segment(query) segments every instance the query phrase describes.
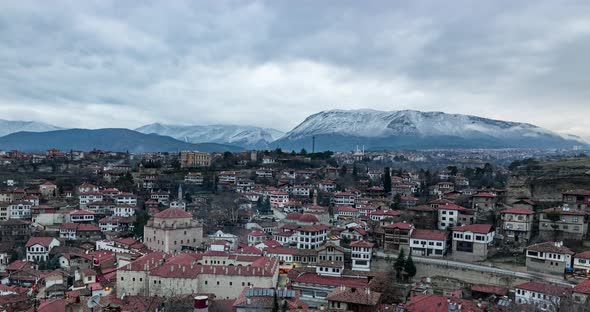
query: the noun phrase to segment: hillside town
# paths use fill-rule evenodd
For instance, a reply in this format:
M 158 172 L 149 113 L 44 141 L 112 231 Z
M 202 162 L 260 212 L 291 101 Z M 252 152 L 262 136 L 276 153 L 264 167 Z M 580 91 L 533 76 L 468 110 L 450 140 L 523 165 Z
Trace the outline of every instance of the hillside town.
M 515 182 L 515 177 L 532 176 L 543 169 L 543 160 L 528 159 L 515 161 L 508 166 L 471 160 L 473 167 L 465 165 L 474 152 L 464 152 L 463 162 L 434 169 L 407 169 L 409 164 L 430 156 L 416 152 L 403 154 L 354 152 L 350 153 L 287 153 L 280 150 L 215 153 L 192 152 L 135 154 L 95 150 L 90 152 L 49 150 L 44 153 L 2 152 L 0 203 L 0 310 L 5 311 L 152 311 L 471 311 L 587 311 L 590 304 L 590 246 L 587 241 L 590 218 L 590 185 L 587 178 L 562 184 L 548 182 L 553 191 L 527 192 Z M 555 158 L 546 161 L 580 162 L 590 166 L 587 156 Z

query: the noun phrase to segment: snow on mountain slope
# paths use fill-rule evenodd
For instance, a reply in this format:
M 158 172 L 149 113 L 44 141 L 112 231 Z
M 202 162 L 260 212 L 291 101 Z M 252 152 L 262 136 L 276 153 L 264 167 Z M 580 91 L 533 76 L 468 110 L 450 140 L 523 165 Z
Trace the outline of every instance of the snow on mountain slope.
M 473 116 L 456 114 L 448 114 L 440 112 L 424 112 L 409 110 L 399 111 L 353 110 L 349 111 L 339 110 L 331 110 L 312 115 L 295 128 L 287 133 L 286 137 L 296 138 L 300 136 L 323 134 L 335 134 L 371 137 L 384 137 L 394 135 L 410 135 L 423 136 L 440 135 L 464 137 L 484 135 L 501 138 L 519 135 L 536 137 L 541 136 L 562 136 L 554 132 L 530 124 L 495 120 Z
M 581 139 L 562 135 L 552 131 L 529 124 L 496 120 L 473 116 L 438 112 L 423 112 L 411 110 L 395 111 L 364 110 L 336 110 L 324 111 L 310 116 L 283 137 L 276 142 L 278 146 L 298 148 L 294 142 L 308 141 L 311 136 L 331 137 L 340 141 L 338 146 L 343 146 L 343 142 L 351 141 L 353 137 L 358 145 L 358 138 L 372 139 L 369 143 L 379 144 L 379 148 L 401 145 L 418 147 L 423 146 L 433 147 L 437 145 L 437 138 L 447 138 L 444 144 L 469 147 L 470 146 L 516 147 L 523 142 L 532 145 L 538 144 L 543 147 L 559 147 L 571 145 L 575 142 L 588 144 Z M 325 138 L 326 144 L 335 145 Z
M 18 132 L 22 131 L 35 132 L 42 132 L 62 129 L 62 128 L 48 124 L 40 122 L 30 121 L 12 121 L 8 120 L 0 119 L 0 137 L 5 136 L 9 134 Z
M 199 143 L 210 142 L 237 145 L 247 148 L 266 148 L 268 144 L 284 135 L 284 133 L 278 130 L 251 126 L 223 125 L 210 125 L 204 126 L 196 125 L 192 126 L 170 125 L 154 123 L 135 129 L 136 131 L 148 134 L 153 133 L 170 136 L 180 140 L 192 143 Z

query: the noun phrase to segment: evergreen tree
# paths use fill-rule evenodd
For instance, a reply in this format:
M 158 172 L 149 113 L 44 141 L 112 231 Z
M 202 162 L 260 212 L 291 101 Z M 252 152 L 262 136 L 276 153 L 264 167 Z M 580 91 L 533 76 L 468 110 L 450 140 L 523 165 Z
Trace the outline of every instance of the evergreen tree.
M 347 170 L 348 170 L 346 166 L 347 165 L 343 165 L 340 169 L 340 176 L 343 177 L 347 174 Z
M 397 193 L 396 193 L 393 200 L 393 209 L 397 209 L 396 210 L 401 208 L 401 194 Z
M 407 274 L 408 278 L 410 279 L 414 277 L 416 275 L 417 271 L 416 267 L 413 261 L 411 254 L 410 254 L 407 259 L 405 263 L 405 267 L 404 269 Z
M 405 254 L 403 249 L 401 249 L 399 255 L 398 253 L 398 257 L 394 263 L 394 269 L 398 278 L 400 277 L 401 273 L 404 269 L 406 264 Z
M 270 214 L 272 212 L 270 200 L 270 198 L 269 196 L 265 198 L 264 205 L 264 211 L 268 214 Z
M 391 179 L 390 168 L 388 167 L 386 167 L 384 171 L 383 180 L 383 185 L 385 193 L 388 194 L 391 192 L 392 185 L 391 183 Z
M 353 168 L 352 174 L 354 178 L 357 178 L 358 174 L 358 170 L 356 165 L 354 165 Z

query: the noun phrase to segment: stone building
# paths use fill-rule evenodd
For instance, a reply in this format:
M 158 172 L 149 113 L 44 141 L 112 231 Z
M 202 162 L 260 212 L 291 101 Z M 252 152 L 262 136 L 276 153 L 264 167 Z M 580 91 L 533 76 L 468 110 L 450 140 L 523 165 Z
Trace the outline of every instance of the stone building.
M 493 226 L 489 224 L 471 224 L 452 228 L 453 237 L 452 238 L 452 255 L 454 259 L 458 260 L 471 262 L 476 261 L 481 261 L 487 259 L 488 247 L 493 241 L 495 234 Z
M 554 242 L 550 241 L 533 245 L 527 247 L 526 252 L 526 263 L 527 271 L 555 274 L 556 275 L 563 275 L 566 268 L 572 267 L 572 257 L 574 253 L 568 248 L 564 246 L 562 242 Z
M 157 214 L 151 219 L 147 223 L 144 228 L 144 243 L 150 250 L 172 253 L 180 252 L 184 247 L 189 249 L 199 247 L 203 241 L 203 226 L 197 221 L 192 219 L 192 215 L 184 210 L 177 208 L 169 208 Z
M 588 224 L 590 221 L 590 214 L 582 210 L 572 209 L 568 206 L 562 206 L 564 207 L 559 207 L 542 210 L 539 216 L 539 236 L 545 240 L 582 240 L 586 239 L 588 231 Z
M 501 231 L 504 236 L 504 240 L 516 243 L 525 243 L 530 241 L 533 230 L 534 220 L 534 212 L 525 208 L 515 208 L 517 207 L 501 211 L 501 218 L 502 222 Z

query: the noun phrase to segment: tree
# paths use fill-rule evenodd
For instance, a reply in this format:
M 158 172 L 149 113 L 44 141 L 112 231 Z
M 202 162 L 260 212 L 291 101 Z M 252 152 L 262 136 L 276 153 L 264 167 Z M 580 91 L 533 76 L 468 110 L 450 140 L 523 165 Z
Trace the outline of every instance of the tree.
M 144 227 L 147 223 L 149 219 L 149 215 L 148 214 L 145 210 L 141 209 L 136 212 L 136 219 L 134 223 L 134 227 L 133 231 L 134 235 L 138 237 L 142 237 L 144 233 Z
M 347 165 L 343 165 L 340 169 L 340 176 L 342 177 L 346 176 L 347 172 L 348 172 L 348 170 L 346 166 Z
M 561 220 L 562 215 L 560 211 L 556 210 L 555 210 L 550 211 L 545 213 L 547 219 L 551 221 L 552 222 L 551 226 L 553 230 L 553 239 L 556 240 L 558 235 L 559 225 L 556 223 Z
M 277 293 L 276 289 L 274 292 L 273 301 L 273 306 L 271 311 L 274 312 L 279 312 L 279 306 L 277 294 Z
M 358 169 L 356 165 L 354 165 L 353 168 L 352 174 L 355 179 L 357 178 L 358 174 Z
M 305 148 L 302 148 L 300 152 L 301 155 L 307 155 L 307 152 Z
M 410 279 L 414 277 L 416 275 L 417 271 L 416 267 L 413 261 L 411 254 L 410 254 L 406 260 L 404 269 L 407 274 L 408 278 Z
M 399 255 L 398 253 L 398 257 L 394 263 L 394 269 L 396 273 L 397 278 L 399 278 L 401 276 L 401 272 L 404 270 L 406 262 L 404 250 L 402 249 L 401 249 Z
M 401 195 L 400 193 L 396 193 L 393 199 L 393 209 L 400 209 L 401 205 Z
M 284 300 L 281 308 L 281 312 L 287 312 L 289 310 L 287 301 L 285 300 Z
M 384 171 L 383 180 L 383 185 L 385 193 L 388 194 L 390 193 L 392 188 L 391 179 L 390 168 L 388 167 L 386 167 Z

